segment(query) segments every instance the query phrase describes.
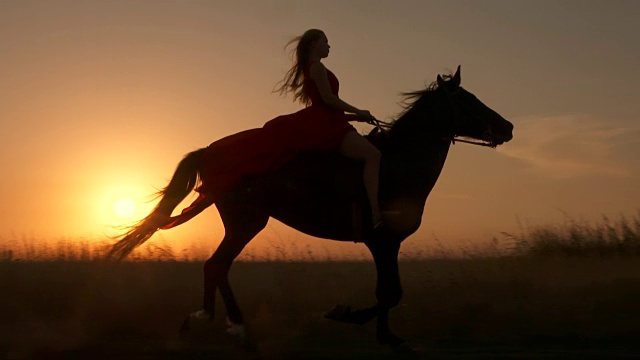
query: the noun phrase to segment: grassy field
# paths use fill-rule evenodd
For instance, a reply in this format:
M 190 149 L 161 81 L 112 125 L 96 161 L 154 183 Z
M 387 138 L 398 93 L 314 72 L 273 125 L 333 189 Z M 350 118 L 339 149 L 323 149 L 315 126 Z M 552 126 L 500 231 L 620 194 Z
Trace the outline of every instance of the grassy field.
M 579 351 L 606 351 L 629 354 L 640 333 L 640 266 L 638 259 L 560 258 L 512 258 L 430 260 L 403 262 L 401 266 L 405 294 L 401 305 L 392 314 L 392 325 L 418 352 L 430 358 L 464 349 L 513 349 Z M 217 329 L 191 342 L 180 342 L 178 329 L 186 314 L 199 307 L 201 295 L 201 264 L 182 262 L 132 262 L 106 265 L 96 262 L 0 262 L 0 288 L 4 289 L 0 302 L 0 350 L 8 358 L 51 357 L 57 354 L 113 354 L 121 352 L 137 354 L 194 352 L 230 356 L 237 350 L 223 330 L 223 310 L 216 321 Z M 360 307 L 370 305 L 373 299 L 375 273 L 372 264 L 365 262 L 294 262 L 290 263 L 239 262 L 232 269 L 231 280 L 258 346 L 260 358 L 322 358 L 347 353 L 365 358 L 384 358 L 385 350 L 375 345 L 373 325 L 353 326 L 323 320 L 322 314 L 338 302 Z
M 411 353 L 394 352 L 376 344 L 374 323 L 361 326 L 336 323 L 324 319 L 322 314 L 337 304 L 348 304 L 354 307 L 370 306 L 374 300 L 375 269 L 369 261 L 239 261 L 232 267 L 230 279 L 259 350 L 250 354 L 241 350 L 224 331 L 224 311 L 221 306 L 211 329 L 180 340 L 178 329 L 187 314 L 200 307 L 202 292 L 202 261 L 175 261 L 175 257 L 161 251 L 155 255 L 165 261 L 138 260 L 118 263 L 104 263 L 90 253 L 75 250 L 44 259 L 17 258 L 5 248 L 0 267 L 0 358 L 66 359 L 70 358 L 271 359 L 376 359 L 399 358 L 426 359 L 563 358 L 603 358 L 640 356 L 640 346 L 635 345 L 640 334 L 640 258 L 635 250 L 640 241 L 638 219 L 622 220 L 592 225 L 569 222 L 562 227 L 527 229 L 518 234 L 505 234 L 505 241 L 511 241 L 513 246 L 459 257 L 405 260 L 400 264 L 404 293 L 402 303 L 391 314 L 392 327 L 415 351 Z

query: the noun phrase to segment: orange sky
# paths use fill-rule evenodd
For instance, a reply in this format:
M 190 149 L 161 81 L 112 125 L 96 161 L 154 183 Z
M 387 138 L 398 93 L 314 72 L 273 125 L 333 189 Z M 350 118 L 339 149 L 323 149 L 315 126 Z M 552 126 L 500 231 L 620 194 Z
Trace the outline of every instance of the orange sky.
M 156 189 L 164 186 L 183 154 L 231 133 L 260 125 L 277 115 L 296 111 L 300 106 L 270 92 L 290 64 L 283 46 L 290 38 L 313 26 L 326 30 L 333 52 L 324 63 L 340 77 L 341 98 L 382 118 L 392 118 L 399 110 L 397 92 L 417 89 L 461 63 L 464 87 L 515 124 L 514 140 L 496 151 L 459 144 L 453 147 L 439 181 L 427 202 L 423 226 L 411 241 L 428 246 L 437 238 L 444 244 L 486 240 L 517 228 L 517 220 L 534 225 L 564 221 L 566 214 L 577 219 L 596 220 L 603 216 L 636 215 L 640 198 L 638 186 L 640 142 L 640 81 L 639 3 L 635 1 L 317 1 L 135 1 L 40 1 L 0 2 L 0 154 L 0 197 L 0 239 L 101 236 L 109 231 L 109 225 L 122 222 L 112 211 L 113 201 L 123 196 L 141 200 Z M 188 247 L 199 242 L 212 247 L 221 240 L 222 228 L 214 208 L 182 227 L 162 234 Z M 299 235 L 272 221 L 259 240 L 266 245 L 270 237 L 295 238 Z M 144 216 L 144 206 L 135 215 Z

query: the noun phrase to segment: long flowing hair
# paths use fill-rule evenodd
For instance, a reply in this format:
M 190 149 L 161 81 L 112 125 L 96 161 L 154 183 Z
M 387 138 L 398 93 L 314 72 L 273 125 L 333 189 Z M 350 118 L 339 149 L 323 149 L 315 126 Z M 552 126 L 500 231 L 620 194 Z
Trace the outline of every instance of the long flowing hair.
M 294 63 L 291 68 L 287 71 L 284 77 L 276 86 L 277 86 L 273 91 L 285 96 L 288 93 L 292 93 L 294 102 L 298 101 L 305 105 L 310 105 L 311 101 L 305 88 L 304 83 L 304 72 L 309 64 L 309 55 L 311 46 L 325 33 L 321 30 L 317 29 L 308 29 L 303 35 L 295 37 L 284 46 L 286 50 L 291 44 L 296 44 L 295 48 L 290 51 L 290 55 Z

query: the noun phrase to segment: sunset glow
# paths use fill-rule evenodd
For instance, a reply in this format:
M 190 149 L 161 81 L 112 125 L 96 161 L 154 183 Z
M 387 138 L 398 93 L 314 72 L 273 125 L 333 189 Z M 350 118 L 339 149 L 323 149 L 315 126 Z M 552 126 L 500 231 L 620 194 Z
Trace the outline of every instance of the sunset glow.
M 123 197 L 116 200 L 113 205 L 113 208 L 115 215 L 123 219 L 130 219 L 135 213 L 136 207 L 136 203 L 131 199 L 127 197 Z
M 421 227 L 410 240 L 432 247 L 434 239 L 455 247 L 517 231 L 519 224 L 557 223 L 572 218 L 590 220 L 636 213 L 640 203 L 640 165 L 637 155 L 640 151 L 640 45 L 638 41 L 640 2 L 622 1 L 610 6 L 606 1 L 440 1 L 305 2 L 277 1 L 235 2 L 97 2 L 18 1 L 0 2 L 0 49 L 0 117 L 4 124 L 0 136 L 0 166 L 4 172 L 0 184 L 0 236 L 15 237 L 33 233 L 51 236 L 103 236 L 110 228 L 144 218 L 155 204 L 149 197 L 165 186 L 183 155 L 232 133 L 256 127 L 277 116 L 298 111 L 302 106 L 271 92 L 291 64 L 283 45 L 310 27 L 324 29 L 331 43 L 331 55 L 323 62 L 340 79 L 340 96 L 347 102 L 387 121 L 400 112 L 398 92 L 422 89 L 437 76 L 462 65 L 462 86 L 515 125 L 514 140 L 494 151 L 461 144 L 452 146 L 442 173 L 427 202 Z M 199 238 L 210 252 L 224 232 L 214 206 L 187 224 L 158 234 L 169 238 L 174 246 L 188 248 Z M 267 229 L 256 237 L 259 245 L 276 236 L 295 239 L 302 246 L 320 244 L 271 220 Z M 356 124 L 361 133 L 372 127 Z

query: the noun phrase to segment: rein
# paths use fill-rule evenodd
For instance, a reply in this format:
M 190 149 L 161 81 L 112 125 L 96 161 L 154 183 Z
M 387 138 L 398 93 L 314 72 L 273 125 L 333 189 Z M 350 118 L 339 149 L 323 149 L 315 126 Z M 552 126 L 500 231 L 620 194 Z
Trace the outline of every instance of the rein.
M 380 131 L 386 131 L 392 128 L 392 124 L 381 120 L 375 119 L 377 118 L 372 117 L 371 120 L 367 121 L 367 123 L 368 123 L 375 126 Z
M 456 142 L 459 142 L 468 144 L 494 148 L 498 146 L 490 142 L 484 141 L 479 141 L 467 140 L 454 136 L 452 137 L 442 137 L 443 140 L 450 141 L 454 146 Z M 381 132 L 385 132 L 391 129 L 392 125 L 391 123 L 373 118 L 367 122 L 372 125 L 373 125 Z
M 443 140 L 451 141 L 451 142 L 454 146 L 456 141 L 473 145 L 483 146 L 485 147 L 496 148 L 497 145 L 494 144 L 490 142 L 482 141 L 475 141 L 458 138 L 454 136 L 455 137 L 443 137 Z

